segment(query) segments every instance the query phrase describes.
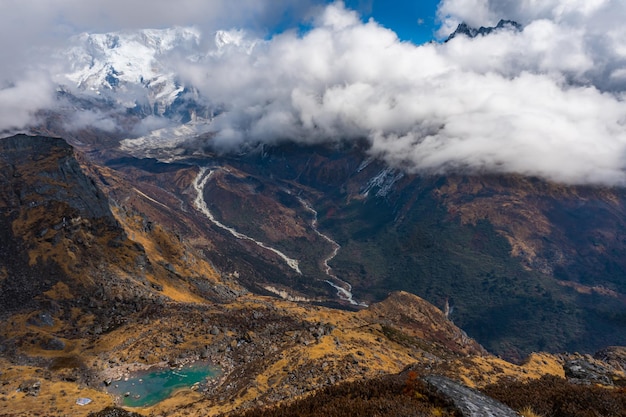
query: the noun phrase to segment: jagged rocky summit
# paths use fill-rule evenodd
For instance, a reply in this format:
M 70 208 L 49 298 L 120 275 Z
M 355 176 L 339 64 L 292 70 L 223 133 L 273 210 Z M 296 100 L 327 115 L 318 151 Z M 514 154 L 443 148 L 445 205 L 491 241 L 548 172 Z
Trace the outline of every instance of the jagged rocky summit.
M 494 26 L 475 28 L 463 22 L 459 24 L 455 31 L 444 41 L 447 42 L 458 36 L 463 35 L 472 38 L 488 35 L 496 31 L 503 30 L 521 31 L 523 29 L 522 25 L 512 20 L 501 19 L 496 26 Z

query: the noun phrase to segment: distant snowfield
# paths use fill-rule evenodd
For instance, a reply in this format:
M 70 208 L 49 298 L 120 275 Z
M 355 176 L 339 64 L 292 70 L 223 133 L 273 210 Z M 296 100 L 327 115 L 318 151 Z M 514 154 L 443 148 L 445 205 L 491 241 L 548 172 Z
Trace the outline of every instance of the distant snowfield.
M 120 149 L 136 157 L 153 157 L 167 162 L 171 158 L 179 155 L 186 151 L 186 146 L 192 142 L 197 142 L 200 138 L 209 136 L 212 131 L 211 120 L 199 120 L 199 121 L 157 129 L 152 131 L 145 135 L 137 138 L 131 138 L 125 139 L 120 142 Z
M 163 106 L 171 103 L 183 92 L 184 88 L 177 79 L 174 69 L 167 66 L 169 60 L 163 58 L 175 52 L 189 55 L 197 54 L 200 40 L 200 33 L 192 28 L 175 27 L 161 30 L 153 30 L 147 29 L 138 31 L 101 34 L 83 34 L 74 39 L 75 45 L 65 53 L 72 70 L 64 76 L 74 88 L 99 94 L 115 90 L 124 105 L 133 108 L 138 97 L 137 93 L 143 89 L 151 105 Z M 124 93 L 132 93 L 125 100 Z

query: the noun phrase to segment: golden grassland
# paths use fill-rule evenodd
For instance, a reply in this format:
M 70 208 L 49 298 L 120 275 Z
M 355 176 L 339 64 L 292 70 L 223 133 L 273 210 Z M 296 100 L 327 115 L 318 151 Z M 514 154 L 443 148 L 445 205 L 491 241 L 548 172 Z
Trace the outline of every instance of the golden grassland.
M 309 344 L 288 344 L 275 347 L 281 354 L 260 364 L 248 387 L 226 403 L 217 403 L 206 400 L 201 394 L 186 390 L 155 406 L 134 411 L 147 415 L 178 412 L 182 415 L 216 415 L 254 402 L 272 388 L 281 387 L 289 374 L 314 364 L 331 369 L 344 361 L 356 358 L 364 366 L 353 372 L 345 381 L 376 377 L 382 374 L 393 374 L 423 359 L 424 351 L 386 340 L 380 325 L 363 319 L 363 314 L 295 304 L 285 301 L 277 301 L 263 297 L 245 296 L 240 302 L 220 307 L 236 310 L 275 303 L 276 309 L 311 323 L 326 322 L 336 327 L 332 332 Z M 43 368 L 16 366 L 3 361 L 2 381 L 10 381 L 3 389 L 9 393 L 6 401 L 0 402 L 0 414 L 9 412 L 22 415 L 35 412 L 80 415 L 103 408 L 115 400 L 103 391 L 84 387 L 77 383 L 58 381 L 58 375 Z M 108 365 L 100 359 L 105 353 L 128 357 L 128 363 L 140 362 L 137 344 L 162 330 L 162 323 L 157 321 L 149 325 L 124 326 L 99 338 L 96 344 L 89 349 L 83 340 L 66 341 L 65 350 L 52 352 L 34 348 L 23 351 L 27 356 L 43 359 L 74 356 L 99 371 L 105 371 Z M 504 377 L 523 379 L 538 378 L 546 374 L 563 375 L 562 367 L 554 357 L 544 354 L 532 355 L 526 364 L 518 366 L 494 357 L 461 357 L 451 362 L 454 375 L 469 386 L 483 386 L 495 382 Z M 15 392 L 21 382 L 33 378 L 41 380 L 41 392 L 37 398 Z M 205 335 L 200 340 L 189 337 L 179 349 L 188 349 L 211 341 Z M 12 330 L 33 328 L 26 324 L 27 317 L 15 318 Z M 93 402 L 90 406 L 80 407 L 74 403 L 79 396 L 92 398 Z M 322 373 L 309 382 L 313 386 L 326 378 Z M 155 349 L 152 361 L 167 349 Z M 216 309 L 207 305 L 207 317 Z M 45 330 L 53 334 L 60 324 Z M 41 374 L 52 375 L 48 380 Z
M 211 400 L 193 390 L 183 390 L 155 406 L 132 410 L 144 415 L 170 415 L 211 416 L 256 404 L 266 393 L 289 389 L 288 375 L 312 367 L 325 371 L 315 375 L 309 382 L 311 387 L 322 386 L 328 374 L 349 362 L 355 364 L 343 381 L 373 378 L 383 374 L 395 374 L 412 365 L 430 363 L 436 368 L 438 361 L 446 364 L 439 369 L 443 373 L 460 380 L 470 387 L 482 387 L 504 379 L 527 380 L 549 375 L 564 376 L 561 361 L 550 354 L 532 354 L 523 365 L 516 365 L 487 354 L 466 355 L 461 352 L 449 352 L 444 362 L 433 358 L 433 353 L 423 350 L 424 345 L 416 345 L 387 338 L 383 326 L 393 325 L 397 331 L 410 335 L 416 322 L 390 322 L 387 315 L 383 324 L 379 312 L 389 308 L 385 303 L 359 312 L 344 311 L 248 294 L 229 304 L 195 303 L 196 298 L 183 292 L 183 300 L 193 300 L 196 307 L 201 306 L 203 314 L 211 322 L 212 316 L 263 310 L 304 322 L 304 327 L 321 323 L 332 326 L 332 332 L 307 343 L 292 343 L 289 331 L 277 339 L 274 346 L 276 353 L 260 361 L 245 387 L 225 401 Z M 54 369 L 55 360 L 71 358 L 97 374 L 104 375 L 132 370 L 135 364 L 152 365 L 161 363 L 160 356 L 170 352 L 171 346 L 151 347 L 151 340 L 170 328 L 182 327 L 186 317 L 164 311 L 163 319 L 144 324 L 124 325 L 94 340 L 64 338 L 65 348 L 59 351 L 49 351 L 28 343 L 28 338 L 52 337 L 69 325 L 57 319 L 51 327 L 39 327 L 29 324 L 28 320 L 32 315 L 16 315 L 0 326 L 1 336 L 24 339 L 21 352 L 42 365 L 32 366 L 19 366 L 4 359 L 0 361 L 2 372 L 0 378 L 4 400 L 0 402 L 0 414 L 19 415 L 61 415 L 84 416 L 114 403 L 115 399 L 101 389 L 90 388 L 79 382 L 64 381 L 67 369 Z M 411 302 L 405 306 L 406 311 L 427 311 L 429 316 L 426 325 L 433 331 L 451 326 L 440 311 L 425 305 L 418 297 L 410 296 Z M 200 346 L 217 342 L 220 337 L 233 337 L 230 333 L 215 336 L 187 331 L 184 342 L 176 346 L 176 351 L 193 350 Z M 41 381 L 40 392 L 36 398 L 17 391 L 21 383 L 32 379 Z M 58 285 L 47 295 L 66 297 L 69 290 L 63 285 Z M 74 404 L 78 397 L 89 397 L 94 401 L 86 407 Z M 105 359 L 125 358 L 125 363 L 112 365 Z M 75 319 L 89 321 L 90 317 L 76 310 Z M 141 352 L 151 348 L 151 356 L 141 358 Z M 183 305 L 187 302 L 177 301 L 170 306 Z M 249 337 L 254 340 L 255 332 L 249 332 Z M 393 299 L 390 306 L 398 307 Z M 407 293 L 399 295 L 407 300 Z
M 41 416 L 84 416 L 91 412 L 99 411 L 109 405 L 113 405 L 113 398 L 100 390 L 84 387 L 73 382 L 60 381 L 55 377 L 49 377 L 47 372 L 38 367 L 28 366 L 19 366 L 11 363 L 4 359 L 0 358 L 0 367 L 2 371 L 0 375 L 0 415 Z M 20 385 L 28 381 L 40 381 L 39 395 L 33 396 L 20 390 Z M 77 405 L 76 400 L 83 397 L 91 398 L 92 402 L 84 406 Z
M 504 379 L 510 378 L 521 381 L 536 379 L 540 378 L 545 375 L 552 375 L 565 378 L 562 362 L 552 355 L 544 353 L 531 354 L 525 363 L 521 365 L 516 365 L 499 358 L 490 356 L 486 357 L 481 357 L 477 356 L 453 361 L 451 366 L 456 368 L 454 376 L 460 379 L 466 385 L 473 388 L 480 388 L 489 385 L 498 383 Z

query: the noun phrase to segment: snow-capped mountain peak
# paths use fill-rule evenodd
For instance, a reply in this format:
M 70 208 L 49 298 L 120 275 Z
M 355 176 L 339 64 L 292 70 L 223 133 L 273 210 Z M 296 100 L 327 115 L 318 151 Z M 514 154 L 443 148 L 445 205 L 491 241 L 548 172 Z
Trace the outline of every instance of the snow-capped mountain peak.
M 184 122 L 201 118 L 210 118 L 212 113 L 200 102 L 199 92 L 191 85 L 187 85 L 179 75 L 181 63 L 185 61 L 197 65 L 233 51 L 250 53 L 259 41 L 248 37 L 244 30 L 222 30 L 215 32 L 212 45 L 202 45 L 201 31 L 192 27 L 176 27 L 165 29 L 149 29 L 96 34 L 84 33 L 74 38 L 72 46 L 60 54 L 68 65 L 66 73 L 58 77 L 63 91 L 89 99 L 101 99 L 121 110 L 132 109 L 133 114 L 163 116 Z
M 250 40 L 246 35 L 246 31 L 234 29 L 229 31 L 223 30 L 218 30 L 215 35 L 215 42 L 216 50 L 215 54 L 219 55 L 225 52 L 229 48 L 235 48 L 239 50 L 244 50 L 249 54 L 259 41 L 255 40 Z
M 178 54 L 185 56 L 198 54 L 201 34 L 196 28 L 176 27 L 165 29 L 146 29 L 138 31 L 97 34 L 84 33 L 74 39 L 74 45 L 64 53 L 70 67 L 69 73 L 63 77 L 71 90 L 75 90 L 110 96 L 114 101 L 129 107 L 134 107 L 136 103 L 135 97 L 125 97 L 125 93 L 146 89 L 145 96 L 150 107 L 155 109 L 155 114 L 164 111 L 184 90 L 173 69 L 168 67 L 167 54 Z

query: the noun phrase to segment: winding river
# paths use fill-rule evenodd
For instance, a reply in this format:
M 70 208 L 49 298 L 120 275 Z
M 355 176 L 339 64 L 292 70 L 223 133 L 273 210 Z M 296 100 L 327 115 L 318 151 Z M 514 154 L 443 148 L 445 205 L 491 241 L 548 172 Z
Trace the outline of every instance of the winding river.
M 341 299 L 348 302 L 353 305 L 367 307 L 368 305 L 362 302 L 357 302 L 353 297 L 351 284 L 337 277 L 332 271 L 329 262 L 336 257 L 341 247 L 339 244 L 327 235 L 320 232 L 318 228 L 318 212 L 305 200 L 300 197 L 297 197 L 302 206 L 313 215 L 311 223 L 311 227 L 316 234 L 331 244 L 333 248 L 332 252 L 328 257 L 323 260 L 323 264 L 326 275 L 330 278 L 324 281 L 337 290 L 337 296 Z
M 222 223 L 216 219 L 209 209 L 204 197 L 204 191 L 207 184 L 215 171 L 203 166 L 194 180 L 193 185 L 196 192 L 196 197 L 194 201 L 195 207 L 201 212 L 216 226 L 226 231 L 236 238 L 242 240 L 246 240 L 252 242 L 258 246 L 275 254 L 285 262 L 288 266 L 299 274 L 302 274 L 299 265 L 299 261 L 291 258 L 280 251 L 268 245 L 242 233 Z M 347 282 L 337 277 L 332 271 L 329 262 L 336 257 L 341 247 L 337 242 L 325 234 L 320 232 L 318 228 L 318 213 L 308 202 L 298 196 L 297 198 L 304 208 L 312 214 L 311 227 L 315 233 L 330 244 L 333 249 L 330 255 L 323 260 L 324 273 L 330 278 L 324 281 L 335 289 L 339 298 L 356 306 L 363 306 L 368 307 L 366 303 L 356 301 L 352 293 L 352 286 Z
M 194 202 L 197 209 L 203 213 L 214 225 L 228 232 L 237 239 L 250 241 L 262 248 L 272 252 L 282 259 L 288 266 L 299 274 L 302 274 L 299 265 L 299 261 L 294 259 L 290 258 L 280 251 L 271 247 L 266 244 L 244 234 L 239 232 L 233 228 L 225 225 L 215 218 L 213 214 L 211 213 L 205 200 L 204 199 L 204 190 L 207 183 L 215 171 L 207 168 L 203 167 L 193 182 L 193 186 L 197 194 Z

